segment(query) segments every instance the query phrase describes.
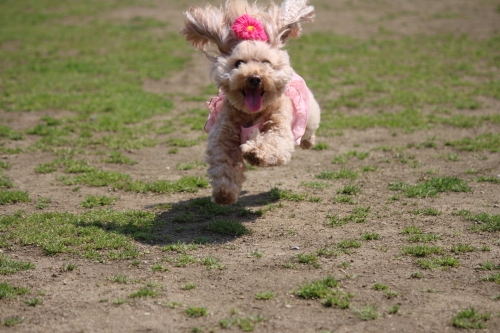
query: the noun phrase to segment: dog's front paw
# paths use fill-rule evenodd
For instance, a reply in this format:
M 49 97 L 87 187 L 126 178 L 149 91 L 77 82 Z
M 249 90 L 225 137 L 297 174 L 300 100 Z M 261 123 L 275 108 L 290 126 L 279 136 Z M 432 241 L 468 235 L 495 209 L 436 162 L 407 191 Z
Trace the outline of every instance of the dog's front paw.
M 242 145 L 242 153 L 244 158 L 247 162 L 253 166 L 262 166 L 263 162 L 262 157 L 258 149 L 254 147 L 250 147 L 246 145 Z

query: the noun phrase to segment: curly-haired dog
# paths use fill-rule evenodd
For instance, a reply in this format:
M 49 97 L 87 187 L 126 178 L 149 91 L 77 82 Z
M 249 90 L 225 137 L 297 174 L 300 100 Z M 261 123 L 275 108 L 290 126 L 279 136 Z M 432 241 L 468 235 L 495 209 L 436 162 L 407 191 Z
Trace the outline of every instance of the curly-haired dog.
M 219 88 L 219 94 L 207 103 L 210 113 L 205 129 L 209 134 L 206 160 L 209 165 L 208 172 L 211 179 L 213 201 L 219 204 L 231 204 L 237 201 L 244 180 L 245 160 L 252 165 L 262 167 L 283 165 L 290 161 L 295 144 L 307 149 L 314 145 L 315 133 L 320 121 L 320 108 L 302 78 L 291 68 L 288 53 L 282 49 L 289 38 L 300 36 L 302 22 L 313 21 L 315 8 L 307 5 L 307 0 L 286 0 L 279 6 L 272 2 L 266 9 L 255 4 L 249 4 L 244 0 L 229 0 L 224 7 L 216 8 L 209 5 L 205 8 L 191 7 L 186 14 L 185 27 L 182 32 L 193 46 L 203 51 L 212 62 L 212 79 Z M 211 44 L 217 48 L 212 55 L 206 48 Z

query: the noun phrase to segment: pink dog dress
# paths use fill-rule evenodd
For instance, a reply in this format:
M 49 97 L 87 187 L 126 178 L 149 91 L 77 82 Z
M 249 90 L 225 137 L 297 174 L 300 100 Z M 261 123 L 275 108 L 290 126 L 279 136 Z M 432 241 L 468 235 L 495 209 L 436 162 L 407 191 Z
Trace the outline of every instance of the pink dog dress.
M 295 145 L 300 145 L 301 139 L 305 131 L 310 111 L 310 98 L 308 89 L 304 80 L 294 72 L 291 82 L 286 87 L 285 94 L 291 99 L 293 107 L 293 117 L 291 125 L 292 132 L 294 136 Z M 205 131 L 209 133 L 215 123 L 217 115 L 221 112 L 225 96 L 222 91 L 219 90 L 218 95 L 207 102 L 207 106 L 210 112 L 206 123 L 204 127 Z M 260 130 L 266 121 L 265 120 L 247 128 L 241 127 L 240 139 L 242 144 L 246 143 L 250 134 L 257 128 Z

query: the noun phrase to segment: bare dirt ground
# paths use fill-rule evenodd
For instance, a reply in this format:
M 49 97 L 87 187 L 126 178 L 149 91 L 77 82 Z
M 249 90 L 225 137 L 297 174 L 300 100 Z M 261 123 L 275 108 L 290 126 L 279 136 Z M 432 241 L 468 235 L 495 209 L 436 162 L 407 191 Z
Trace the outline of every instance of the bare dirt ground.
M 249 171 L 240 201 L 244 207 L 260 208 L 271 187 L 276 186 L 298 193 L 309 193 L 322 199 L 321 203 L 283 201 L 284 207 L 267 212 L 264 216 L 241 219 L 253 233 L 242 237 L 214 237 L 215 242 L 190 252 L 195 257 L 216 256 L 227 268 L 222 270 L 208 270 L 199 264 L 182 267 L 169 266 L 169 271 L 154 272 L 149 268 L 166 256 L 160 249 L 163 244 L 138 244 L 144 253 L 138 266 L 132 266 L 129 260 L 97 263 L 84 259 L 62 255 L 47 257 L 37 247 L 17 247 L 2 250 L 17 260 L 34 262 L 36 269 L 1 277 L 0 281 L 44 291 L 43 306 L 31 307 L 17 300 L 0 300 L 0 319 L 16 315 L 24 317 L 23 323 L 13 327 L 0 326 L 1 332 L 189 332 L 195 327 L 225 331 L 219 325 L 219 320 L 231 317 L 232 310 L 237 316 L 262 315 L 265 320 L 255 325 L 255 332 L 445 332 L 460 331 L 449 323 L 458 311 L 471 307 L 492 314 L 484 332 L 500 331 L 499 303 L 489 298 L 500 293 L 500 284 L 480 280 L 485 274 L 475 268 L 482 262 L 500 263 L 500 242 L 498 233 L 470 233 L 471 222 L 452 214 L 464 209 L 500 214 L 500 190 L 498 184 L 472 181 L 478 176 L 465 174 L 465 170 L 475 168 L 479 175 L 500 175 L 500 155 L 496 153 L 460 152 L 460 160 L 452 162 L 446 161 L 447 154 L 457 152 L 443 142 L 500 130 L 499 125 L 484 125 L 478 128 L 463 129 L 443 127 L 409 133 L 391 129 L 345 130 L 342 136 L 319 137 L 318 141 L 325 143 L 331 148 L 320 151 L 297 150 L 291 163 L 284 167 Z M 482 0 L 433 1 L 429 0 L 345 1 L 315 1 L 317 22 L 304 28 L 306 33 L 319 30 L 366 39 L 384 28 L 398 35 L 442 33 L 469 34 L 475 38 L 486 38 L 500 31 L 500 15 L 494 11 L 499 2 Z M 76 193 L 56 181 L 57 174 L 35 174 L 34 167 L 55 158 L 51 153 L 38 152 L 1 156 L 13 166 L 6 173 L 18 187 L 36 197 L 52 198 L 50 210 L 80 212 L 85 210 L 78 205 L 86 195 L 110 195 L 119 199 L 112 209 L 156 210 L 158 204 L 187 202 L 191 199 L 210 196 L 210 189 L 172 195 L 138 194 L 84 186 Z M 205 175 L 205 170 L 178 171 L 174 167 L 179 163 L 203 160 L 205 144 L 181 149 L 180 154 L 168 155 L 165 145 L 131 151 L 126 154 L 139 163 L 131 166 L 114 166 L 113 170 L 127 173 L 138 179 L 160 179 L 175 180 L 186 175 Z M 423 270 L 415 264 L 415 258 L 401 255 L 401 247 L 409 245 L 401 231 L 410 224 L 443 236 L 435 244 L 447 249 L 456 244 L 470 244 L 478 248 L 489 247 L 491 251 L 476 251 L 458 255 L 460 266 L 449 270 Z M 469 181 L 473 191 L 466 193 L 444 193 L 435 198 L 388 200 L 396 193 L 386 188 L 390 182 L 402 180 L 414 184 L 429 177 L 427 170 L 435 170 L 435 175 L 458 176 Z M 304 300 L 293 295 L 292 290 L 307 282 L 325 278 L 329 274 L 339 280 L 343 290 L 355 294 L 349 310 L 326 308 L 317 300 Z M 198 54 L 186 71 L 164 80 L 143 82 L 146 91 L 196 94 L 209 83 L 206 58 Z M 357 181 L 330 180 L 331 187 L 320 190 L 307 189 L 299 184 L 313 181 L 320 172 L 341 167 L 331 164 L 333 157 L 351 150 L 370 151 L 370 156 L 364 160 L 351 159 L 347 166 L 353 170 L 365 165 L 378 166 L 378 172 L 361 173 Z M 294 268 L 282 268 L 287 262 L 297 262 L 297 253 L 315 253 L 319 248 L 347 239 L 359 239 L 367 231 L 380 233 L 380 240 L 366 241 L 351 254 L 319 259 L 319 269 L 300 263 Z M 363 206 L 371 206 L 368 223 L 350 223 L 333 228 L 324 225 L 328 213 L 344 216 L 352 212 L 354 206 L 334 202 L 338 188 L 351 183 L 361 186 L 363 192 L 355 199 Z M 182 12 L 190 5 L 204 2 L 160 3 L 157 8 L 124 8 L 111 14 L 110 19 L 144 16 L 169 21 L 169 29 L 179 30 L 182 25 Z M 158 282 L 162 287 L 159 297 L 132 299 L 120 306 L 111 304 L 116 298 L 125 298 L 140 285 L 111 283 L 107 278 L 125 274 L 132 279 Z M 439 147 L 433 149 L 410 149 L 405 152 L 424 166 L 414 169 L 398 160 L 397 151 L 370 150 L 381 146 L 404 147 L 409 143 L 420 143 L 434 136 Z M 172 240 L 189 242 L 197 233 L 196 227 L 176 232 L 172 217 L 165 212 L 165 233 L 172 233 Z M 19 130 L 32 127 L 42 114 L 36 113 L 6 114 L 10 118 L 9 125 Z M 372 304 L 378 307 L 379 319 L 361 321 L 353 310 Z M 36 212 L 34 203 L 0 206 L 0 215 L 11 214 L 21 209 L 27 213 Z M 204 102 L 183 101 L 180 97 L 175 99 L 174 116 L 194 107 L 204 108 Z M 207 307 L 208 315 L 200 318 L 187 317 L 183 310 L 190 306 Z M 399 293 L 398 297 L 388 298 L 371 287 L 378 281 Z M 443 213 L 438 216 L 411 215 L 412 209 L 432 207 Z M 485 101 L 483 109 L 477 112 L 498 113 L 498 101 Z M 254 299 L 254 294 L 272 290 L 276 297 L 266 301 Z M 76 270 L 64 272 L 59 268 L 68 263 L 76 264 Z M 188 291 L 180 289 L 187 282 L 195 282 L 196 288 Z M 174 309 L 161 305 L 168 301 L 183 304 Z M 396 304 L 400 306 L 397 314 L 388 314 L 387 309 Z M 425 277 L 416 280 L 409 276 L 419 270 Z M 248 256 L 255 249 L 264 255 L 260 258 Z M 240 331 L 236 326 L 228 331 Z

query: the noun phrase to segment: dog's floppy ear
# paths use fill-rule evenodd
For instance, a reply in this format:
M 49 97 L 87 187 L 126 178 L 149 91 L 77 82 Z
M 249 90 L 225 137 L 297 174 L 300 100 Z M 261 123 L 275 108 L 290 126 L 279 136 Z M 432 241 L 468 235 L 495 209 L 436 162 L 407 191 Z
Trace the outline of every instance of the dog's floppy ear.
M 275 6 L 270 8 L 270 12 L 269 14 L 273 16 L 277 28 L 276 41 L 284 45 L 289 38 L 296 38 L 300 36 L 302 31 L 301 23 L 306 22 L 312 22 L 315 17 L 314 7 L 308 5 L 308 0 L 284 0 L 280 7 Z
M 225 23 L 225 15 L 223 11 L 208 4 L 205 9 L 195 6 L 191 7 L 186 13 L 185 27 L 182 31 L 188 41 L 195 47 L 207 54 L 207 48 L 208 44 L 213 43 L 221 54 L 227 54 L 231 53 L 232 45 L 230 31 Z

